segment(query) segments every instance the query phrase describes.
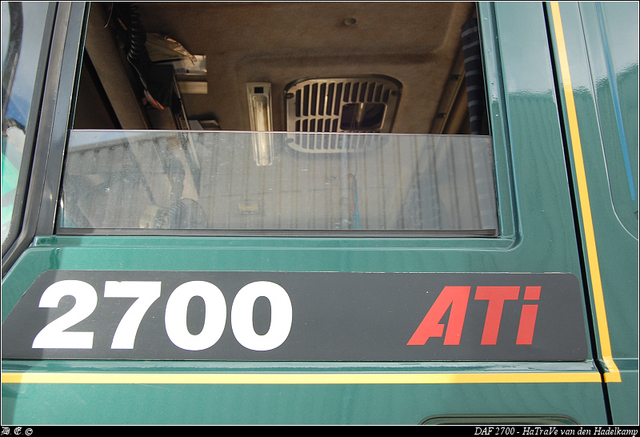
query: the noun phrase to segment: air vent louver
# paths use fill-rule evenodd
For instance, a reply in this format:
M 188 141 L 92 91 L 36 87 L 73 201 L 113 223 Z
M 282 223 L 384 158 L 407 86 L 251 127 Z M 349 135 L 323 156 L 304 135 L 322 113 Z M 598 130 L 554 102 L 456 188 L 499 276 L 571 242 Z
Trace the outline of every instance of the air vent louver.
M 311 153 L 339 152 L 345 148 L 362 147 L 366 137 L 344 141 L 339 138 L 332 138 L 325 136 L 305 135 L 301 133 L 339 133 L 343 132 L 362 133 L 389 133 L 391 129 L 400 98 L 401 84 L 392 77 L 377 75 L 343 78 L 320 78 L 301 80 L 289 84 L 285 88 L 287 131 L 301 134 L 293 136 L 295 143 L 290 145 L 298 150 Z

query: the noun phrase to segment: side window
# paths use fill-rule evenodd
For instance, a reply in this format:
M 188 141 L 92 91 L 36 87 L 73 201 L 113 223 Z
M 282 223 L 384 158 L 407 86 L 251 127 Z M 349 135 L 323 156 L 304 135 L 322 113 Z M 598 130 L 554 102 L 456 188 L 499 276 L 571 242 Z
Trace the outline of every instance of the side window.
M 39 70 L 38 63 L 42 46 L 46 19 L 49 6 L 43 2 L 2 2 L 2 153 L 1 157 L 2 175 L 2 245 L 4 254 L 6 243 L 10 242 L 9 235 L 18 233 L 19 224 L 28 170 L 25 166 L 30 147 L 25 142 L 26 135 L 32 110 L 32 97 L 40 91 L 35 89 L 36 77 Z
M 492 142 L 487 121 L 481 47 L 474 3 L 407 3 L 399 7 L 386 3 L 189 3 L 93 4 L 90 11 L 74 126 L 69 141 L 58 232 L 137 230 L 141 235 L 151 229 L 184 229 L 232 232 L 333 232 L 348 235 L 495 236 L 498 232 Z M 378 27 L 382 16 L 386 17 L 384 32 Z

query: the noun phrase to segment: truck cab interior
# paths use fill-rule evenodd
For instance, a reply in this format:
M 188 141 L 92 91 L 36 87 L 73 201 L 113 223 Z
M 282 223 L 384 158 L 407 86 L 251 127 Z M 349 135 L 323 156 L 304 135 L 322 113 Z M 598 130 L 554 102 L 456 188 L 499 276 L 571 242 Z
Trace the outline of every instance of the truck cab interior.
M 268 93 L 273 131 L 430 133 L 441 134 L 488 133 L 474 2 L 419 2 L 398 4 L 394 2 L 237 2 L 233 3 L 141 2 L 137 3 L 96 3 L 91 6 L 74 125 L 78 129 L 218 129 L 236 131 L 252 131 L 250 108 L 250 84 L 257 84 L 258 93 Z M 468 111 L 475 106 L 481 109 L 475 117 Z M 473 129 L 470 120 L 480 120 Z

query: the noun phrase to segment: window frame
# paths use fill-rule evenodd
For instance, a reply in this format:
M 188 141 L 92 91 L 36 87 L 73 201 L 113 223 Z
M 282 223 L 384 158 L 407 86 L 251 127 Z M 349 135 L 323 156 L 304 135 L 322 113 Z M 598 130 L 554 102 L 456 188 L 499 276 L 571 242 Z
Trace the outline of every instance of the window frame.
M 13 209 L 9 223 L 8 233 L 2 243 L 2 254 L 3 258 L 9 251 L 21 232 L 26 212 L 25 212 L 32 162 L 34 154 L 34 145 L 40 117 L 40 105 L 43 97 L 46 71 L 52 37 L 53 25 L 57 7 L 53 4 L 48 4 L 43 32 L 43 36 L 37 63 L 38 67 L 33 85 L 28 115 L 24 131 L 25 136 L 20 164 L 18 171 L 18 177 L 15 195 L 13 203 Z M 23 33 L 28 31 L 29 23 L 24 22 L 23 27 Z M 21 56 L 29 55 L 29 53 L 24 53 L 21 46 Z
M 115 236 L 136 236 L 221 237 L 319 238 L 364 239 L 368 238 L 397 240 L 406 238 L 413 239 L 469 241 L 478 240 L 500 241 L 507 240 L 506 245 L 510 245 L 514 240 L 515 223 L 510 219 L 513 215 L 509 185 L 510 173 L 507 162 L 509 158 L 506 141 L 505 111 L 502 104 L 503 94 L 500 83 L 498 48 L 494 38 L 493 19 L 489 20 L 493 15 L 493 5 L 478 3 L 477 6 L 483 66 L 485 71 L 485 87 L 487 99 L 487 109 L 490 134 L 493 145 L 493 171 L 496 198 L 497 230 L 494 234 L 480 231 L 475 234 L 460 234 L 450 230 L 436 231 L 419 231 L 405 230 L 391 231 L 341 230 L 337 231 L 326 230 L 230 229 L 140 229 L 134 228 L 124 229 L 102 228 L 67 228 L 59 226 L 57 217 L 54 229 L 54 234 L 75 236 L 86 235 Z M 498 243 L 503 248 L 506 243 Z
M 48 60 L 48 65 L 42 68 L 42 99 L 38 129 L 34 129 L 30 140 L 35 141 L 30 180 L 20 234 L 15 237 L 14 244 L 3 255 L 3 276 L 36 236 L 93 236 L 188 237 L 216 237 L 288 239 L 325 239 L 355 246 L 374 245 L 381 248 L 422 247 L 473 250 L 509 249 L 515 247 L 521 239 L 516 197 L 513 185 L 514 178 L 509 140 L 506 101 L 496 24 L 495 7 L 492 3 L 478 3 L 477 7 L 485 80 L 488 118 L 493 147 L 498 232 L 496 236 L 456 237 L 442 233 L 437 237 L 406 231 L 374 235 L 365 231 L 356 235 L 347 231 L 339 233 L 320 231 L 265 231 L 261 230 L 225 231 L 162 230 L 143 232 L 137 229 L 125 230 L 79 230 L 58 228 L 57 222 L 64 158 L 73 115 L 82 62 L 84 40 L 90 3 L 77 3 L 55 5 L 57 12 L 51 19 L 53 30 L 50 51 L 63 54 Z
M 77 65 L 85 25 L 87 8 L 85 2 L 50 3 L 46 25 L 45 36 L 38 64 L 38 71 L 25 139 L 25 154 L 21 163 L 19 189 L 16 194 L 16 201 L 21 203 L 20 214 L 15 216 L 16 223 L 12 225 L 13 233 L 9 234 L 3 243 L 2 252 L 2 273 L 4 277 L 16 261 L 31 243 L 35 235 L 53 235 L 55 214 L 57 206 L 61 180 L 63 160 L 71 117 L 71 99 L 79 71 Z

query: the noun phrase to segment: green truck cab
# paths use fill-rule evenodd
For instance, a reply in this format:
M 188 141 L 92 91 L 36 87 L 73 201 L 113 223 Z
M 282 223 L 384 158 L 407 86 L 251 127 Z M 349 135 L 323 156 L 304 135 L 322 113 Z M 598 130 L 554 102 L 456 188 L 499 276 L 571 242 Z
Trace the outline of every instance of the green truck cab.
M 23 3 L 3 3 L 2 260 L 2 425 L 425 424 L 586 425 L 638 425 L 638 7 L 636 3 L 467 3 L 463 2 L 353 3 L 249 3 Z

